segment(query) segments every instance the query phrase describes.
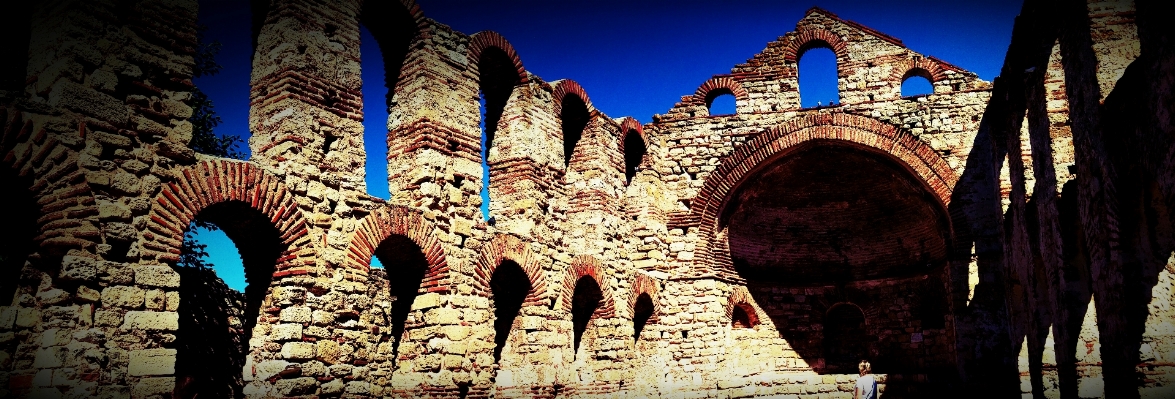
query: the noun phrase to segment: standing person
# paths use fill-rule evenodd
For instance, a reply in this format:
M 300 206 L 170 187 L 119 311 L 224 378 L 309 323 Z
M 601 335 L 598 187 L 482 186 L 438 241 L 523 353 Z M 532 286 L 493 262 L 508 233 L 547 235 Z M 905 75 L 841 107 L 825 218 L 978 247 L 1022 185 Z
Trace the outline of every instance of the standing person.
M 871 372 L 871 364 L 866 360 L 862 360 L 859 364 L 859 377 L 856 382 L 854 399 L 877 399 L 877 384 L 875 379 Z

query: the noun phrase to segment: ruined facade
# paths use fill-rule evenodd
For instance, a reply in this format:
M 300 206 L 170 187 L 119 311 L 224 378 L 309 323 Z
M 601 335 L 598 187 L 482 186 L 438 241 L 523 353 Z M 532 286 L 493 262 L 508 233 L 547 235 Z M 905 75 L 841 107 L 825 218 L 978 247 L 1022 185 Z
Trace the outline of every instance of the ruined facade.
M 1026 1 L 999 79 L 990 83 L 945 61 L 911 51 L 899 40 L 815 7 L 789 32 L 728 73 L 716 75 L 647 125 L 603 114 L 574 80 L 547 81 L 527 71 L 507 39 L 493 32 L 461 33 L 429 18 L 412 2 L 256 0 L 248 161 L 217 159 L 190 150 L 197 1 L 99 1 L 23 6 L 6 17 L 7 40 L 4 65 L 0 175 L 10 218 L 5 228 L 0 316 L 0 397 L 657 397 L 851 397 L 857 359 L 871 358 L 887 398 L 967 394 L 988 397 L 1171 397 L 1175 380 L 1175 236 L 1170 209 L 1175 209 L 1175 52 L 1157 1 Z M 379 40 L 387 68 L 389 201 L 365 195 L 359 43 L 360 22 Z M 176 268 L 184 232 L 196 218 L 218 225 L 238 245 L 250 286 L 239 295 L 205 272 Z M 797 65 L 805 51 L 823 46 L 836 53 L 839 103 L 824 107 L 800 108 Z M 900 84 L 911 75 L 932 81 L 933 94 L 902 98 Z M 712 99 L 733 94 L 736 114 L 709 115 Z M 481 219 L 479 190 L 489 184 L 491 223 Z M 481 135 L 487 135 L 488 180 L 481 171 Z M 486 99 L 484 132 L 478 100 Z M 370 268 L 376 256 L 387 269 Z

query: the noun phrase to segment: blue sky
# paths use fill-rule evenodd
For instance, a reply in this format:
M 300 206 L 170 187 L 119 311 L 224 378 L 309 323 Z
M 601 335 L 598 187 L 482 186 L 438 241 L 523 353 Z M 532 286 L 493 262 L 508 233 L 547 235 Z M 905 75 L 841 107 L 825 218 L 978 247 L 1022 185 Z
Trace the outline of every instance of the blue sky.
M 689 95 L 711 75 L 724 73 L 764 49 L 767 43 L 792 30 L 808 8 L 817 6 L 902 40 L 913 51 L 934 56 L 978 74 L 983 79 L 991 81 L 999 72 L 1021 2 L 1004 0 L 979 2 L 905 1 L 692 1 L 535 0 L 525 1 L 417 0 L 425 15 L 466 34 L 493 29 L 512 43 L 527 70 L 548 81 L 569 78 L 581 83 L 596 107 L 611 117 L 631 116 L 643 123 L 650 122 L 653 114 L 666 112 L 683 95 Z M 200 23 L 209 27 L 204 39 L 223 43 L 217 60 L 224 68 L 219 74 L 194 81 L 212 99 L 223 121 L 216 133 L 240 136 L 247 141 L 251 22 L 248 2 L 233 0 L 201 0 Z M 382 60 L 370 35 L 363 35 L 361 47 L 364 87 L 368 193 L 387 199 L 384 93 Z M 835 68 L 831 52 L 813 50 L 800 59 L 801 96 L 805 106 L 835 98 Z M 197 232 L 201 242 L 209 245 L 210 260 L 230 287 L 244 288 L 243 272 L 235 246 L 222 233 Z

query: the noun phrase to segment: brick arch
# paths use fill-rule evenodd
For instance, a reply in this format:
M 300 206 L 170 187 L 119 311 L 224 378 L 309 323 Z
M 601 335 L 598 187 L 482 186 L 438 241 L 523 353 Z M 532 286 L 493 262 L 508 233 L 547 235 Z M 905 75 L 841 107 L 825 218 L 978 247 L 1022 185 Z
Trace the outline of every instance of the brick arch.
M 921 76 L 933 83 L 946 79 L 946 69 L 937 62 L 927 58 L 921 57 L 917 57 L 903 61 L 892 69 L 892 74 L 891 79 L 896 85 L 900 86 L 905 79 L 912 76 Z
M 4 106 L 0 111 L 0 122 L 4 126 L 0 138 L 0 167 L 10 168 L 17 176 L 31 180 L 32 185 L 26 188 L 40 207 L 36 235 L 33 239 L 33 248 L 43 248 L 57 254 L 63 254 L 71 249 L 90 251 L 102 242 L 99 228 L 85 217 L 99 215 L 93 191 L 74 157 L 70 156 L 74 151 L 58 140 L 56 136 L 40 129 L 18 109 Z M 82 121 L 78 134 L 84 136 L 87 127 Z M 61 223 L 69 219 L 77 223 Z
M 646 152 L 639 164 L 644 164 L 648 159 L 650 143 L 640 123 L 630 116 L 625 116 L 620 122 L 620 136 L 618 141 L 620 154 L 626 154 L 625 140 L 630 132 L 634 132 L 638 135 L 645 146 Z
M 610 288 L 603 279 L 603 266 L 595 257 L 588 255 L 581 255 L 576 257 L 566 271 L 560 298 L 562 311 L 571 315 L 573 297 L 576 284 L 582 277 L 588 276 L 595 280 L 601 291 L 603 299 L 593 315 L 593 318 L 615 318 L 615 303 Z
M 366 273 L 370 268 L 370 262 L 381 242 L 394 235 L 406 237 L 419 247 L 427 260 L 428 268 L 424 276 L 421 290 L 432 292 L 447 292 L 451 281 L 445 252 L 438 237 L 436 228 L 421 214 L 399 206 L 384 206 L 378 208 L 366 216 L 354 232 L 346 253 L 345 269 Z
M 764 131 L 726 156 L 706 180 L 691 205 L 690 218 L 698 220 L 702 244 L 694 261 L 693 272 L 707 275 L 714 271 L 727 276 L 737 276 L 728 260 L 724 262 L 714 256 L 718 237 L 718 218 L 727 198 L 745 178 L 768 160 L 797 148 L 802 144 L 817 140 L 845 142 L 886 154 L 895 159 L 921 181 L 927 190 L 939 200 L 942 209 L 948 209 L 952 190 L 959 177 L 933 149 L 911 134 L 886 123 L 868 117 L 839 113 L 835 114 L 812 114 L 794 119 Z M 717 270 L 709 269 L 712 262 Z
M 530 248 L 526 242 L 513 235 L 497 235 L 487 244 L 483 246 L 478 255 L 473 277 L 473 294 L 488 298 L 490 294 L 490 281 L 494 272 L 503 261 L 508 260 L 517 263 L 528 277 L 531 285 L 531 291 L 524 300 L 523 307 L 540 304 L 547 295 L 547 286 L 545 277 L 537 255 Z
M 742 286 L 737 286 L 730 294 L 724 309 L 726 320 L 732 320 L 734 309 L 737 307 L 745 311 L 750 319 L 751 329 L 761 324 L 760 320 L 767 319 L 766 314 L 760 314 L 759 310 L 756 306 L 752 305 L 754 302 L 747 288 Z
M 265 215 L 279 232 L 281 242 L 286 249 L 278 258 L 274 268 L 276 277 L 297 274 L 309 274 L 315 264 L 315 251 L 313 242 L 309 238 L 306 220 L 285 184 L 283 179 L 266 172 L 251 162 L 218 159 L 201 161 L 193 165 L 179 169 L 176 181 L 166 184 L 155 198 L 141 242 L 145 255 L 154 254 L 156 259 L 173 263 L 179 261 L 180 246 L 185 230 L 200 211 L 212 205 L 229 201 L 240 201 Z
M 835 53 L 838 59 L 844 58 L 847 44 L 841 37 L 835 33 L 825 29 L 806 29 L 798 32 L 787 44 L 784 49 L 784 60 L 790 62 L 797 62 L 802 53 L 812 48 L 824 47 L 825 44 Z
M 693 103 L 704 105 L 709 107 L 714 99 L 718 96 L 724 94 L 731 94 L 735 97 L 736 101 L 746 101 L 748 98 L 748 93 L 737 80 L 728 76 L 712 77 L 702 84 L 695 92 L 693 99 Z
M 637 273 L 630 288 L 630 293 L 628 303 L 628 308 L 631 313 L 634 310 L 640 295 L 647 294 L 653 300 L 654 310 L 648 321 L 651 322 L 657 319 L 656 305 L 658 296 L 660 293 L 660 285 L 657 280 L 643 273 Z
M 518 80 L 515 84 L 522 84 L 528 82 L 527 73 L 518 54 L 509 42 L 502 36 L 498 33 L 493 31 L 480 31 L 471 36 L 467 53 L 470 67 L 474 69 L 478 68 L 478 64 L 483 51 L 489 48 L 497 48 L 503 51 L 509 58 L 513 64 L 518 74 Z
M 555 106 L 555 115 L 561 115 L 562 107 L 562 103 L 565 97 L 570 94 L 578 96 L 585 104 L 589 114 L 593 114 L 595 110 L 585 90 L 578 83 L 573 80 L 567 79 L 562 79 L 555 83 L 552 94 Z

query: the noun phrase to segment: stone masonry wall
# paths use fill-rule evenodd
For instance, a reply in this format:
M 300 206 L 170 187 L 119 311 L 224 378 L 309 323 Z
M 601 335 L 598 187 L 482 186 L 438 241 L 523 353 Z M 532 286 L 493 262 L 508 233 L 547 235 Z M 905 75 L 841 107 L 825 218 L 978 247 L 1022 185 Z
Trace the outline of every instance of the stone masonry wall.
M 413 1 L 328 3 L 304 0 L 275 0 L 257 7 L 249 124 L 252 159 L 238 162 L 195 153 L 189 146 L 197 0 L 95 1 L 31 6 L 27 67 L 21 89 L 0 91 L 0 177 L 17 202 L 10 211 L 37 217 L 16 230 L 31 242 L 2 248 L 21 259 L 3 273 L 15 290 L 0 308 L 0 397 L 188 398 L 195 393 L 252 397 L 756 397 L 851 398 L 856 357 L 871 358 L 885 397 L 927 397 L 949 392 L 991 397 L 1164 397 L 1170 389 L 1175 338 L 1171 309 L 1173 174 L 1171 40 L 1154 2 L 1027 0 L 1019 17 L 1001 76 L 994 82 L 907 47 L 900 40 L 817 8 L 747 61 L 713 77 L 644 127 L 631 118 L 609 118 L 574 79 L 546 80 L 528 71 L 507 39 L 492 31 L 464 34 L 428 17 Z M 360 22 L 379 40 L 387 70 L 389 201 L 365 195 L 360 60 Z M 241 294 L 218 296 L 219 282 L 191 270 L 176 270 L 184 233 L 195 220 L 216 224 L 236 243 L 250 284 Z M 886 166 L 879 192 L 833 183 L 813 193 L 761 190 L 750 184 L 780 164 L 813 158 L 809 154 L 841 154 L 819 170 L 789 168 L 788 181 L 828 182 L 860 172 L 856 159 Z M 835 105 L 801 109 L 797 61 L 816 46 L 836 53 L 839 97 Z M 786 260 L 744 255 L 755 250 L 729 223 L 749 211 L 796 233 Z M 785 200 L 844 221 L 862 209 L 912 210 L 918 235 L 904 235 L 864 219 L 842 229 L 830 218 L 797 220 L 770 201 Z M 901 98 L 901 82 L 912 75 L 932 81 L 933 94 Z M 852 242 L 897 242 L 882 266 Z M 723 93 L 736 97 L 735 115 L 709 115 L 709 103 Z M 493 131 L 482 169 L 480 96 Z M 483 183 L 491 192 L 488 220 L 479 213 Z M 196 357 L 223 365 L 202 375 Z M 793 259 L 826 259 L 842 257 L 829 264 L 794 264 Z

